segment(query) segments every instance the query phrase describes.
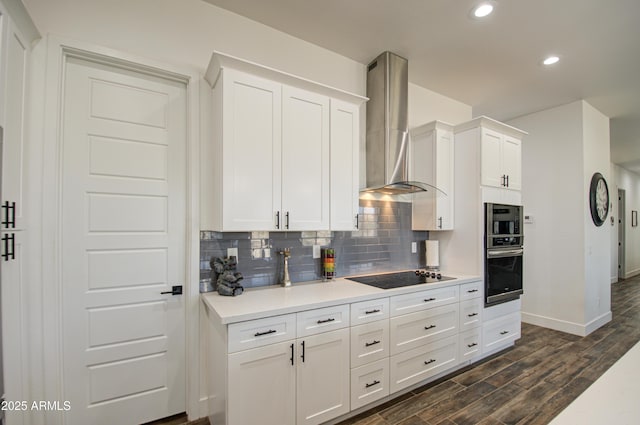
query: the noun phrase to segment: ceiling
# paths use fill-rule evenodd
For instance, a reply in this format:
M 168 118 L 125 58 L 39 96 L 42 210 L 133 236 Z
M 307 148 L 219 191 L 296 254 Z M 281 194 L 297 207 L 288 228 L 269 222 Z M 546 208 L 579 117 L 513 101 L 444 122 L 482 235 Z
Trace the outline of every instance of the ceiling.
M 389 50 L 409 59 L 411 82 L 472 106 L 474 116 L 486 115 L 503 121 L 577 100 L 584 99 L 611 119 L 611 160 L 640 174 L 640 24 L 640 0 L 497 0 L 494 13 L 484 21 L 470 19 L 469 12 L 478 1 L 468 0 L 204 0 L 365 64 L 383 51 Z M 544 67 L 539 63 L 548 54 L 560 55 L 561 61 L 552 67 Z

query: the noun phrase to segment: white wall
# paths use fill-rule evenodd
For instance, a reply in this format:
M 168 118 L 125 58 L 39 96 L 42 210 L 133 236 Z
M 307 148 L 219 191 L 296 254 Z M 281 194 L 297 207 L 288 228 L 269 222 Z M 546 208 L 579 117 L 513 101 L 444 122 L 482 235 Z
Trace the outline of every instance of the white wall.
M 584 206 L 582 158 L 582 102 L 576 102 L 510 120 L 509 124 L 528 132 L 522 143 L 522 198 L 525 214 L 534 216 L 534 223 L 524 225 L 524 292 L 522 299 L 523 320 L 554 328 L 577 328 L 584 322 L 584 258 L 583 251 L 584 241 L 583 226 Z
M 614 165 L 615 182 L 617 187 L 625 190 L 626 200 L 625 222 L 626 220 L 625 237 L 626 241 L 625 266 L 624 274 L 625 278 L 631 277 L 640 273 L 640 226 L 634 227 L 631 226 L 631 210 L 640 211 L 640 175 L 625 169 L 617 165 Z M 617 243 L 613 247 L 617 253 Z
M 410 129 L 436 120 L 442 121 L 454 125 L 469 121 L 472 117 L 472 110 L 471 106 L 465 104 L 411 83 L 409 85 L 409 95 L 408 120 Z
M 604 224 L 599 227 L 595 226 L 588 208 L 589 202 L 588 192 L 590 187 L 591 178 L 595 172 L 600 172 L 608 183 L 611 203 L 617 198 L 617 192 L 615 188 L 614 179 L 610 172 L 610 157 L 609 118 L 583 100 L 582 105 L 582 114 L 584 175 L 582 193 L 585 197 L 583 204 L 583 222 L 585 238 L 584 252 L 585 258 L 585 296 L 584 323 L 596 328 L 602 325 L 595 325 L 601 321 L 609 322 L 610 318 L 610 275 L 611 253 L 610 249 L 612 228 L 611 211 Z

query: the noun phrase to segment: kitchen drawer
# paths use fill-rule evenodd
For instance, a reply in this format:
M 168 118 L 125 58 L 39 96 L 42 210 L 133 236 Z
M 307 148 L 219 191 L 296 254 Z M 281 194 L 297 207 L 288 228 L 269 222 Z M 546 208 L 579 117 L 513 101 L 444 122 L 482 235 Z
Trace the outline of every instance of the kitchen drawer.
M 305 311 L 297 313 L 297 337 L 299 338 L 342 328 L 349 327 L 350 323 L 350 307 L 348 303 L 341 305 Z
M 482 313 L 484 309 L 484 303 L 482 298 L 476 298 L 460 302 L 460 312 L 459 321 L 460 331 L 464 331 L 481 326 L 482 322 Z
M 389 356 L 389 320 L 382 320 L 353 327 L 351 327 L 351 368 L 357 367 L 373 361 L 376 361 Z
M 285 315 L 275 316 L 248 321 L 230 324 L 228 327 L 228 352 L 230 353 L 245 350 L 288 340 L 292 340 L 296 338 L 296 314 Z
M 429 344 L 391 357 L 390 360 L 390 392 L 393 393 L 407 387 L 420 382 L 439 373 L 456 366 L 458 363 L 458 337 L 455 335 Z
M 514 341 L 520 338 L 521 321 L 520 312 L 516 312 L 487 322 L 482 325 L 483 333 L 482 337 L 483 341 L 483 354 L 487 354 L 512 345 Z
M 351 411 L 389 395 L 389 358 L 383 359 L 351 370 Z
M 482 330 L 480 327 L 468 330 L 459 334 L 459 358 L 460 362 L 474 360 L 482 354 Z
M 390 318 L 390 350 L 392 355 L 415 348 L 433 341 L 457 334 L 458 330 L 459 309 L 459 305 L 456 303 L 395 317 Z
M 459 289 L 458 285 L 454 285 L 442 288 L 433 289 L 402 295 L 394 296 L 390 298 L 390 313 L 391 317 L 423 310 L 447 304 L 457 303 L 459 299 L 458 293 Z
M 477 298 L 481 298 L 483 294 L 483 281 L 476 281 L 460 285 L 460 301 Z
M 389 317 L 389 298 L 383 298 L 361 302 L 351 304 L 351 311 L 350 315 L 351 321 L 351 326 L 372 322 L 377 320 L 386 319 Z

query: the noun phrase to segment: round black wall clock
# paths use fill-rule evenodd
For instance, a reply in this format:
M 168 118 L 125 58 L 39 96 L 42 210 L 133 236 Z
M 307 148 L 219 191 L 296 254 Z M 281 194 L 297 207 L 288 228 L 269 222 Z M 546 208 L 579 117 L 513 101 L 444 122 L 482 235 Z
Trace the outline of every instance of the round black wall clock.
M 592 220 L 596 226 L 600 226 L 604 223 L 609 211 L 609 193 L 607 184 L 603 176 L 599 173 L 595 173 L 592 177 L 589 191 L 590 209 Z

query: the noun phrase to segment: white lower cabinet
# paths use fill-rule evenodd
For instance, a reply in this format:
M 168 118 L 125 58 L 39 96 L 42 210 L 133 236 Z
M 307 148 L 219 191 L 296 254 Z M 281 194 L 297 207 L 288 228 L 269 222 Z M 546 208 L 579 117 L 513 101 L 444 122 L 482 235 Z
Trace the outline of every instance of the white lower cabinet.
M 296 368 L 294 364 L 294 341 L 288 341 L 230 354 L 228 358 L 228 371 L 229 375 L 228 392 L 228 424 L 294 425 L 296 421 Z M 266 397 L 270 394 L 277 394 L 277 397 Z
M 485 309 L 481 280 L 467 283 L 364 301 L 341 304 L 223 325 L 213 319 L 209 344 L 212 374 L 211 421 L 212 425 L 318 425 L 334 419 L 412 386 L 425 383 L 463 364 L 467 364 L 507 347 L 520 337 L 520 302 L 511 302 Z
M 390 395 L 389 382 L 389 357 L 355 368 L 351 370 L 351 409 L 353 410 Z
M 349 328 L 338 330 L 305 337 L 297 340 L 298 354 L 296 381 L 297 395 L 297 424 L 315 425 L 327 421 L 350 411 L 349 359 Z
M 455 366 L 458 364 L 458 338 L 454 335 L 405 352 L 401 353 L 390 358 L 390 389 L 391 393 L 395 392 L 424 380 L 439 373 Z

